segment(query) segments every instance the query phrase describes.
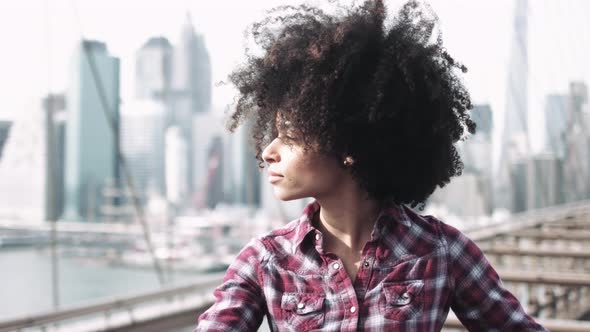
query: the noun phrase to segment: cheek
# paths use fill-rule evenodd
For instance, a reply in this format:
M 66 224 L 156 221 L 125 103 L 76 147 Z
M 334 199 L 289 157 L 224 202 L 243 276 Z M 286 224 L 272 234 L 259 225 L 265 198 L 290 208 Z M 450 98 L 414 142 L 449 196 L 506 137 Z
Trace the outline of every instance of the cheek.
M 302 160 L 299 162 L 292 165 L 296 175 L 294 180 L 302 182 L 300 184 L 313 188 L 323 189 L 327 186 L 333 186 L 337 184 L 341 177 L 341 171 L 335 162 L 324 157 L 322 158 L 310 158 Z

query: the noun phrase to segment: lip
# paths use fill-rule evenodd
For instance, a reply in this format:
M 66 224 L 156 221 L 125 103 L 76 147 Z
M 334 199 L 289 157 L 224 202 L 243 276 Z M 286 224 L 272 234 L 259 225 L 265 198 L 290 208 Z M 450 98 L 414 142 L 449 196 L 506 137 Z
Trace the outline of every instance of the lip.
M 281 177 L 283 177 L 283 175 L 272 170 L 269 170 L 268 172 L 270 176 Z
M 268 181 L 272 184 L 274 184 L 278 182 L 284 178 L 281 176 L 270 175 L 268 178 Z
M 283 177 L 282 175 L 274 171 L 270 170 L 267 172 L 269 173 L 268 180 L 271 184 L 274 184 L 280 181 Z

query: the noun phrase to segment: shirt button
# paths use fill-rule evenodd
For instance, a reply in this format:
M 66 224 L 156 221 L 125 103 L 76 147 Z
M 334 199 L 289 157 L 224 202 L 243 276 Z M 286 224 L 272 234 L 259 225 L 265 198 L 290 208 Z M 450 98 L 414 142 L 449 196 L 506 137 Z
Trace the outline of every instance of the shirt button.
M 321 236 L 319 235 L 321 234 L 316 234 L 315 237 L 316 240 L 319 241 Z
M 369 267 L 370 265 L 368 261 L 365 261 L 364 263 L 364 267 Z
M 356 311 L 356 307 L 354 306 L 353 305 L 350 309 L 351 314 L 352 313 L 355 313 Z
M 337 263 L 335 263 L 332 265 L 333 269 L 338 270 L 340 267 L 341 266 Z
M 303 309 L 305 306 L 305 304 L 303 303 L 298 303 L 297 308 L 299 309 Z

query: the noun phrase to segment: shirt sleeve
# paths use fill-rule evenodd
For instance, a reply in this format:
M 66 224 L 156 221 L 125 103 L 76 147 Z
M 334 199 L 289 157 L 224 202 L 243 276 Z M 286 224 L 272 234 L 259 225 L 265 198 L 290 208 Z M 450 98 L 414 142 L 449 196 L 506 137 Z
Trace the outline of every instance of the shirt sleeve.
M 475 243 L 455 228 L 441 222 L 443 234 L 447 242 L 449 258 L 449 271 L 453 286 L 451 297 L 451 308 L 463 325 L 470 331 L 501 331 L 505 332 L 514 331 L 548 331 L 532 319 L 524 310 L 515 296 L 503 287 L 502 281 L 481 250 Z
M 263 319 L 266 312 L 265 298 L 258 277 L 265 251 L 264 246 L 260 240 L 252 240 L 238 255 L 234 262 L 230 265 L 224 277 L 222 284 L 214 290 L 215 302 L 210 308 L 199 317 L 198 323 L 194 332 L 211 331 L 257 331 Z

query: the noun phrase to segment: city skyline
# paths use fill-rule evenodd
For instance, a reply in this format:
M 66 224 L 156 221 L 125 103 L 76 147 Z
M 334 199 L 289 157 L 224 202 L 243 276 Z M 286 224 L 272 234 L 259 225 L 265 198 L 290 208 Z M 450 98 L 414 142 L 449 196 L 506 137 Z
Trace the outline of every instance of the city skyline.
M 240 196 L 260 197 L 259 182 L 241 184 L 240 179 L 247 178 L 248 170 L 228 178 L 230 164 L 239 165 L 234 171 L 248 168 L 241 138 L 245 132 L 228 141 L 221 125 L 221 113 L 210 108 L 211 85 L 211 59 L 205 32 L 195 31 L 190 11 L 185 13 L 182 23 L 176 24 L 180 38 L 176 41 L 161 34 L 149 36 L 134 53 L 134 65 L 127 66 L 134 71 L 132 86 L 126 91 L 132 95 L 124 97 L 125 75 L 121 74 L 123 65 L 116 65 L 116 100 L 122 101 L 111 106 L 127 115 L 130 122 L 122 126 L 123 152 L 130 161 L 133 175 L 138 177 L 139 191 L 145 192 L 150 182 L 154 193 L 165 194 L 181 212 L 193 205 L 212 208 L 219 202 L 234 203 L 250 201 Z M 492 196 L 507 198 L 505 203 L 492 202 L 490 192 L 481 186 L 498 168 L 493 168 L 495 151 L 499 145 L 505 147 L 518 135 L 530 135 L 537 125 L 522 122 L 523 118 L 534 119 L 546 116 L 548 96 L 564 94 L 554 92 L 544 95 L 541 109 L 528 96 L 538 94 L 533 87 L 539 83 L 533 79 L 539 69 L 534 69 L 535 58 L 530 50 L 538 36 L 530 32 L 529 22 L 534 21 L 534 9 L 524 0 L 518 0 L 512 14 L 511 49 L 505 87 L 505 112 L 508 117 L 498 121 L 498 109 L 504 109 L 497 102 L 481 103 L 474 97 L 473 104 L 487 110 L 478 115 L 478 110 L 473 110 L 473 118 L 483 121 L 479 135 L 467 141 L 464 158 L 466 167 L 464 179 L 454 180 L 456 188 L 468 187 L 481 193 L 483 199 L 476 210 L 491 212 L 491 207 L 533 206 L 532 195 L 530 202 L 516 201 L 508 194 L 516 188 L 508 178 L 517 173 L 515 158 L 503 158 L 503 180 L 493 182 L 503 184 L 503 190 Z M 585 154 L 571 152 L 583 145 L 578 142 L 583 136 L 568 136 L 570 152 L 566 166 L 582 172 L 586 169 Z M 141 100 L 161 103 L 164 118 L 157 130 L 150 132 L 146 128 L 159 122 L 137 117 L 147 105 Z M 76 119 L 78 100 L 72 90 L 88 91 L 75 78 L 66 84 L 68 118 Z M 571 79 L 561 83 L 580 96 L 579 110 L 584 110 L 585 79 Z M 546 140 L 541 140 L 541 149 L 529 149 L 529 144 L 520 152 L 520 156 L 531 160 L 541 152 L 554 149 Z M 69 70 L 72 77 L 85 76 L 80 55 L 70 57 Z M 108 42 L 102 39 L 86 39 L 83 43 L 103 52 L 107 49 L 119 61 Z M 152 141 L 151 146 L 162 145 L 163 151 L 159 155 L 148 150 L 143 151 L 132 143 L 140 139 Z M 91 114 L 100 115 L 100 103 L 94 98 L 85 98 L 85 108 L 94 110 Z M 115 175 L 93 179 L 100 184 L 112 178 L 116 183 L 120 177 Z M 74 143 L 79 146 L 91 147 L 92 141 Z M 585 188 L 580 187 L 576 196 L 585 196 Z M 167 164 L 165 180 L 160 164 Z M 70 203 L 67 218 L 74 218 Z M 165 128 L 177 130 L 166 134 L 163 140 Z M 521 183 L 519 191 L 525 192 L 525 181 Z M 83 194 L 75 196 L 87 197 L 93 202 L 92 195 Z M 461 61 L 460 56 L 449 50 L 452 56 Z M 65 192 L 72 198 L 72 187 Z M 133 126 L 146 127 L 133 131 Z M 74 141 L 70 139 L 67 145 L 71 147 Z M 502 131 L 501 143 L 497 136 Z M 556 114 L 548 117 L 568 116 Z M 578 72 L 586 68 L 580 65 Z M 536 130 L 546 131 L 544 126 Z M 95 184 L 97 189 L 103 185 Z M 472 172 L 472 179 L 467 179 Z
M 134 88 L 135 54 L 150 37 L 163 36 L 175 43 L 180 39 L 180 27 L 188 11 L 192 17 L 198 34 L 202 34 L 211 56 L 213 84 L 223 80 L 235 65 L 243 60 L 244 28 L 263 14 L 263 10 L 282 4 L 298 4 L 303 2 L 282 0 L 263 0 L 248 4 L 225 1 L 204 4 L 175 1 L 145 3 L 140 7 L 131 3 L 120 4 L 110 0 L 99 2 L 85 1 L 79 2 L 55 1 L 44 5 L 31 0 L 10 4 L 1 4 L 1 13 L 10 17 L 0 20 L 7 27 L 0 32 L 0 37 L 17 48 L 0 67 L 4 75 L 0 82 L 0 88 L 10 92 L 0 113 L 0 119 L 11 119 L 28 110 L 32 98 L 40 98 L 49 92 L 58 93 L 65 90 L 66 82 L 63 72 L 69 60 L 66 55 L 83 32 L 85 38 L 104 41 L 114 55 L 121 59 L 121 87 L 122 107 L 133 100 Z M 473 2 L 462 0 L 434 0 L 429 2 L 440 19 L 444 43 L 451 54 L 470 69 L 464 78 L 475 103 L 489 103 L 494 111 L 494 123 L 502 123 L 510 41 L 512 36 L 513 1 Z M 529 23 L 531 57 L 529 70 L 531 83 L 529 103 L 531 110 L 529 117 L 533 151 L 542 150 L 544 125 L 542 112 L 546 94 L 566 92 L 569 80 L 588 80 L 590 69 L 582 59 L 590 58 L 590 35 L 578 32 L 590 30 L 590 23 L 582 19 L 590 10 L 590 4 L 579 1 L 560 2 L 553 0 L 542 0 L 531 3 Z M 213 85 L 213 110 L 219 113 L 231 101 L 235 93 L 231 87 Z M 386 1 L 391 15 L 403 1 Z M 503 126 L 497 126 L 493 135 L 494 141 L 498 139 Z M 133 29 L 127 28 L 128 18 L 133 15 Z M 27 66 L 13 66 L 25 60 L 30 60 Z M 31 18 L 37 25 L 30 25 Z M 322 3 L 316 0 L 307 3 Z

